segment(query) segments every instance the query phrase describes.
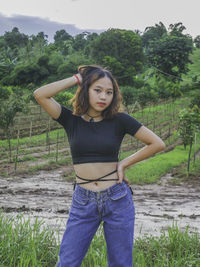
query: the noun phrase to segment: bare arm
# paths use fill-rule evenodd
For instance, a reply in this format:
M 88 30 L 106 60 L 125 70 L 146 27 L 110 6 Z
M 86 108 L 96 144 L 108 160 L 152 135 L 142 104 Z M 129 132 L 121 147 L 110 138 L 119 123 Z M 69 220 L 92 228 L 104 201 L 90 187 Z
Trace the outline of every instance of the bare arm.
M 144 126 L 142 126 L 136 133 L 134 136 L 142 142 L 146 144 L 147 145 L 135 153 L 128 157 L 120 161 L 120 166 L 124 169 L 129 167 L 137 162 L 141 161 L 150 157 L 156 153 L 161 151 L 165 149 L 166 145 L 165 144 L 161 139 L 160 137 L 159 137 L 149 129 Z
M 35 98 L 38 103 L 49 115 L 55 119 L 57 119 L 59 116 L 61 112 L 61 108 L 60 104 L 53 99 L 52 96 L 56 95 L 58 93 L 63 90 L 73 86 L 73 85 L 77 84 L 77 80 L 76 77 L 73 76 L 59 81 L 58 81 L 45 85 L 35 90 L 34 93 L 33 92 Z M 76 74 L 79 76 L 80 81 L 82 80 L 80 74 Z

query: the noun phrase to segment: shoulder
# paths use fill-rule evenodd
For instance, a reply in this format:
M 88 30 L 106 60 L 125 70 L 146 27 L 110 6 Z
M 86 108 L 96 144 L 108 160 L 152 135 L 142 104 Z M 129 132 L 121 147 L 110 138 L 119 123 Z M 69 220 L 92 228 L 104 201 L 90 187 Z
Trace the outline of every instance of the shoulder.
M 52 119 L 54 120 L 61 124 L 63 126 L 69 123 L 71 120 L 73 116 L 73 111 L 64 105 L 60 104 L 61 108 L 61 112 L 58 118 L 56 119 Z
M 134 135 L 137 131 L 143 124 L 140 122 L 135 118 L 127 113 L 123 112 L 119 112 L 116 117 L 119 122 L 120 126 L 123 128 L 125 133 L 130 133 L 128 134 Z
M 118 118 L 118 120 L 122 121 L 123 123 L 123 121 L 128 119 L 128 120 L 132 119 L 136 119 L 134 117 L 129 114 L 125 112 L 119 112 L 116 114 L 116 118 Z

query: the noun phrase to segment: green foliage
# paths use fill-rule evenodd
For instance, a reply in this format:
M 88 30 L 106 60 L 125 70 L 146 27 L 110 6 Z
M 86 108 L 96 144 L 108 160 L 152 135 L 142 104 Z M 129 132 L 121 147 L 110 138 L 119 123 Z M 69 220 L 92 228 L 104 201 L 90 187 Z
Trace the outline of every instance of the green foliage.
M 194 40 L 194 45 L 195 43 L 196 48 L 200 48 L 200 35 L 196 36 Z
M 2 101 L 8 99 L 12 92 L 12 87 L 10 86 L 5 87 L 7 86 L 0 86 L 0 101 Z
M 12 217 L 10 218 L 3 215 L 0 210 L 0 260 L 1 266 L 14 267 L 21 266 L 44 267 L 54 266 L 56 263 L 59 246 L 54 235 L 55 231 L 47 227 L 48 226 L 44 227 L 44 221 L 39 221 L 37 217 L 32 226 L 31 223 L 30 218 L 26 220 L 22 215 L 18 215 L 16 218 Z
M 190 165 L 190 161 L 192 146 L 194 141 L 195 135 L 195 133 L 200 132 L 200 108 L 196 105 L 192 107 L 194 108 L 184 109 L 179 113 L 179 124 L 178 131 L 181 138 L 183 142 L 184 146 L 185 149 L 187 145 L 190 145 L 190 147 L 188 155 L 188 162 L 187 175 L 189 176 Z
M 133 103 L 137 100 L 136 97 L 136 90 L 137 92 L 136 88 L 128 86 L 124 86 L 120 88 L 120 91 L 122 95 L 123 99 L 123 103 L 126 107 L 127 109 L 128 105 L 134 104 Z
M 169 26 L 169 31 L 170 35 L 179 36 L 183 36 L 183 33 L 182 33 L 186 28 L 181 22 L 177 22 L 179 23 L 171 24 Z
M 87 41 L 85 37 L 87 34 L 87 32 L 82 32 L 84 33 L 79 34 L 74 37 L 74 40 L 72 46 L 74 50 L 75 51 L 83 51 L 86 45 Z
M 179 145 L 180 146 L 176 146 L 173 150 L 166 153 L 164 153 L 156 155 L 156 157 L 152 157 L 145 161 L 138 162 L 138 163 L 125 170 L 126 177 L 127 177 L 130 182 L 130 183 L 139 184 L 149 184 L 158 182 L 160 178 L 161 177 L 172 170 L 173 166 L 174 167 L 180 166 L 183 163 L 187 163 L 188 159 L 189 147 L 185 150 L 183 146 Z M 135 152 L 133 151 L 130 151 L 126 152 L 122 152 L 120 155 L 120 160 L 121 160 L 133 154 Z M 200 147 L 200 142 L 198 138 L 198 143 L 197 148 L 199 151 Z M 195 152 L 193 148 L 192 154 L 194 154 L 196 151 Z M 178 134 L 174 133 L 175 137 Z
M 69 101 L 72 97 L 73 98 L 74 95 L 70 92 L 68 91 L 63 91 L 65 92 L 61 92 L 54 97 L 56 101 L 60 102 L 59 103 L 69 107 L 72 108 L 72 107 Z
M 191 108 L 196 105 L 196 107 L 197 105 L 199 109 L 200 107 L 200 89 L 199 91 L 200 83 L 198 86 L 198 89 L 193 91 L 192 92 L 191 97 L 191 101 L 190 108 Z
M 153 41 L 151 43 L 148 50 L 147 49 L 147 54 L 148 62 L 160 70 L 172 76 L 168 76 L 173 80 L 176 80 L 176 77 L 181 79 L 181 74 L 186 73 L 188 70 L 187 64 L 191 62 L 189 58 L 189 56 L 192 51 L 192 40 L 187 37 L 183 36 L 169 35 L 165 34 L 161 39 Z
M 55 235 L 55 231 L 44 225 L 44 221 L 35 219 L 32 225 L 31 224 L 30 219 L 25 219 L 23 215 L 19 215 L 15 218 L 6 216 L 0 213 L 0 236 L 2 237 L 0 240 L 0 261 L 2 266 L 13 267 L 21 266 L 42 267 L 40 266 L 46 267 L 55 266 L 58 258 L 59 246 L 60 240 L 56 241 Z M 185 267 L 192 266 L 199 266 L 199 257 L 200 243 L 199 234 L 196 232 L 192 233 L 188 227 L 183 231 L 180 230 L 177 225 L 178 224 L 167 227 L 167 231 L 162 230 L 160 236 L 147 235 L 137 238 L 134 243 L 133 254 L 134 267 L 141 267 L 154 266 L 158 267 L 177 266 L 181 266 Z M 103 227 L 101 223 L 100 226 L 92 241 L 90 246 L 81 266 L 86 267 L 90 266 L 99 267 L 106 266 L 107 262 L 106 244 L 103 232 Z
M 122 74 L 125 70 L 125 69 L 122 65 L 116 58 L 109 56 L 105 56 L 103 59 L 103 64 L 108 68 L 106 69 L 112 70 L 113 75 L 115 76 L 118 81 L 120 79 Z
M 192 108 L 184 109 L 179 112 L 179 128 L 178 126 L 179 135 L 183 142 L 184 146 L 184 148 L 192 142 L 193 144 L 194 138 L 194 133 L 200 130 L 200 109 L 196 106 L 195 106 Z
M 198 266 L 200 262 L 199 257 L 199 252 L 200 246 L 199 237 L 198 233 L 189 233 L 189 229 L 188 225 L 184 231 L 180 231 L 177 225 L 172 224 L 172 227 L 168 227 L 167 233 L 163 232 L 159 237 L 155 237 L 151 235 L 146 235 L 143 237 L 137 239 L 134 245 L 133 253 L 134 259 L 134 267 L 158 267 L 179 266 L 183 267 L 194 266 Z
M 13 85 L 21 85 L 25 86 L 27 84 L 33 82 L 36 84 L 38 84 L 42 76 L 43 77 L 47 77 L 48 73 L 48 71 L 43 67 L 40 68 L 38 64 L 34 63 L 34 64 L 21 65 L 17 65 L 13 71 L 11 75 L 11 81 Z
M 80 52 L 76 52 L 71 55 L 66 62 L 60 65 L 57 70 L 59 80 L 60 79 L 61 79 L 72 76 L 75 72 L 76 74 L 78 70 L 77 71 L 78 66 L 83 65 L 92 64 L 91 60 L 87 58 L 84 54 Z
M 143 47 L 147 48 L 149 45 L 151 41 L 159 40 L 163 35 L 167 33 L 167 29 L 166 28 L 162 22 L 159 22 L 159 24 L 155 24 L 155 26 L 151 27 L 146 27 L 144 32 L 142 36 L 141 36 Z
M 199 74 L 199 48 L 194 48 L 194 53 L 189 56 L 189 60 L 187 60 L 189 54 L 192 48 L 192 40 L 189 36 L 182 33 L 185 28 L 181 23 L 171 24 L 168 31 L 161 21 L 153 27 L 147 27 L 143 35 L 137 31 L 114 29 L 110 29 L 100 34 L 84 32 L 73 37 L 67 33 L 64 29 L 57 31 L 54 36 L 54 43 L 48 44 L 47 37 L 44 32 L 40 32 L 36 35 L 27 36 L 19 32 L 18 28 L 14 28 L 0 37 L 0 84 L 5 86 L 14 85 L 19 85 L 23 88 L 31 88 L 65 78 L 77 71 L 77 66 L 85 64 L 101 64 L 106 67 L 113 73 L 120 85 L 127 86 L 132 86 L 140 89 L 140 97 L 148 97 L 148 101 L 145 99 L 139 101 L 146 103 L 151 99 L 156 102 L 157 95 L 162 98 L 176 97 L 181 94 L 180 88 L 186 92 L 189 87 L 179 86 L 175 79 L 166 74 L 160 74 L 164 72 L 180 77 L 190 69 L 189 78 L 193 82 L 197 82 Z M 148 79 L 145 75 L 148 70 L 147 57 L 144 59 L 143 51 L 148 58 L 149 63 L 157 68 L 154 72 L 152 79 Z M 168 86 L 165 81 L 167 76 L 172 83 Z M 160 82 L 161 76 L 164 81 Z M 194 41 L 199 41 L 196 37 Z M 143 77 L 140 72 L 143 72 Z M 150 85 L 149 89 L 147 83 Z
M 84 48 L 84 53 L 87 57 L 90 56 L 90 52 L 93 45 L 93 43 L 98 36 L 98 34 L 96 33 L 87 33 L 86 39 L 87 37 L 87 42 Z
M 141 40 L 139 36 L 134 32 L 129 30 L 109 29 L 98 36 L 94 41 L 91 48 L 91 55 L 95 60 L 99 64 L 103 64 L 104 66 L 108 66 L 104 64 L 107 63 L 111 71 L 116 71 L 117 69 L 118 79 L 119 83 L 126 85 L 130 85 L 130 80 L 132 83 L 132 76 L 141 71 L 142 66 L 141 62 L 143 61 L 143 54 Z
M 18 89 L 18 91 L 13 93 L 8 96 L 10 97 L 5 100 L 6 99 L 1 99 L 0 104 L 0 128 L 4 130 L 7 136 L 8 132 L 9 134 L 9 127 L 13 126 L 14 122 L 14 119 L 18 111 L 19 112 L 28 112 L 28 109 L 26 105 L 27 97 L 20 94 Z
M 188 73 L 187 77 L 185 77 L 188 81 L 188 74 L 190 78 L 191 76 L 192 82 L 195 82 L 200 81 L 200 75 L 199 71 L 200 67 L 200 49 L 196 48 L 194 48 L 193 52 L 190 56 L 190 59 L 192 63 L 188 65 L 188 66 L 190 70 Z
M 65 41 L 73 39 L 71 38 L 73 37 L 69 34 L 63 29 L 62 30 L 56 31 L 55 35 L 54 36 L 54 40 L 56 45 L 58 45 Z
M 176 81 L 177 82 L 173 82 L 169 81 L 167 82 L 166 83 L 166 90 L 170 92 L 170 95 L 174 98 L 178 97 L 183 95 L 181 91 L 180 83 Z
M 63 28 L 62 30 L 56 31 L 55 35 L 54 36 L 54 46 L 56 50 L 60 52 L 63 56 L 66 56 L 70 54 L 72 49 L 73 39 L 73 37 L 67 33 Z
M 5 32 L 4 37 L 5 42 L 7 46 L 8 46 L 12 49 L 16 48 L 17 47 L 21 47 L 27 45 L 28 41 L 28 36 L 24 34 L 20 33 L 17 27 L 14 27 L 11 32 Z

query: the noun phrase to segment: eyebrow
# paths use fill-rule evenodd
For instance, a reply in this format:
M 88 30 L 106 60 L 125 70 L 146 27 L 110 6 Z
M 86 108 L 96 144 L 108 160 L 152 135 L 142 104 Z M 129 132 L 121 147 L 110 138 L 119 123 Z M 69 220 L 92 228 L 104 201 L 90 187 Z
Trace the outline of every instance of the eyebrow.
M 95 88 L 99 88 L 103 89 L 103 87 L 99 85 L 98 85 L 96 86 L 95 87 Z M 113 88 L 109 88 L 107 89 L 105 90 L 112 90 L 113 92 Z

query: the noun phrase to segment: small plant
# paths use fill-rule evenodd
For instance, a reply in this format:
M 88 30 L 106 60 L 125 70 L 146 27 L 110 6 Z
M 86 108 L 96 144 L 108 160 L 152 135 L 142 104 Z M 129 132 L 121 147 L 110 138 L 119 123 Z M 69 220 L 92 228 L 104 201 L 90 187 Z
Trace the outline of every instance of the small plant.
M 189 145 L 190 147 L 188 155 L 188 159 L 187 176 L 189 176 L 190 164 L 192 147 L 194 140 L 195 136 L 195 132 L 196 133 L 200 131 L 200 109 L 199 107 L 195 105 L 193 108 L 184 109 L 179 112 L 179 121 L 178 132 L 183 142 L 184 147 L 186 150 L 186 146 Z

